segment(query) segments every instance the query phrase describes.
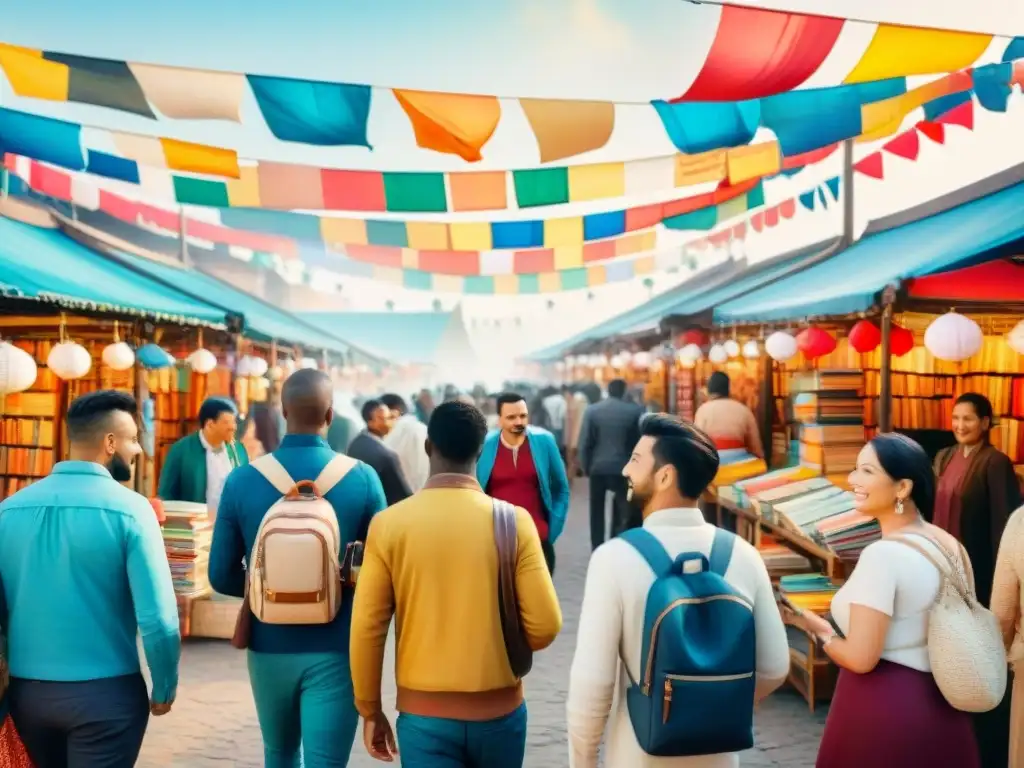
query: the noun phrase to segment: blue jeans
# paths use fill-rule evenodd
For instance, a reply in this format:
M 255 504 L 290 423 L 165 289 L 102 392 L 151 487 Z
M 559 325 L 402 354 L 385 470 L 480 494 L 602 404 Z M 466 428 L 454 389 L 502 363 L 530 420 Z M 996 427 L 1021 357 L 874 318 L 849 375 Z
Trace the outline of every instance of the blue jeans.
M 481 722 L 462 721 L 405 714 L 400 714 L 397 723 L 397 734 L 402 764 L 417 768 L 522 768 L 525 755 L 527 728 L 527 709 L 525 703 L 508 715 L 494 720 Z
M 248 655 L 248 668 L 259 722 L 263 738 L 266 768 L 345 768 L 348 763 L 358 723 L 348 657 L 337 653 L 258 653 L 250 651 Z

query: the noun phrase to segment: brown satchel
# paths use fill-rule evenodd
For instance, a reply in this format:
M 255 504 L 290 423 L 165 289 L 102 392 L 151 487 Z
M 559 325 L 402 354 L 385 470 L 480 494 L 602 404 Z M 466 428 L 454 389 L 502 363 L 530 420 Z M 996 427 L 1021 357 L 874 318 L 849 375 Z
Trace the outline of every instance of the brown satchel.
M 231 642 L 232 646 L 237 649 L 244 650 L 248 648 L 250 643 L 253 615 L 249 599 L 249 584 L 248 575 L 246 572 L 246 579 L 242 604 L 240 608 Z
M 518 555 L 518 544 L 515 506 L 497 499 L 492 499 L 494 534 L 499 563 L 498 588 L 499 610 L 506 653 L 512 671 L 516 678 L 522 678 L 532 670 L 533 653 L 522 628 L 515 585 L 515 574 Z

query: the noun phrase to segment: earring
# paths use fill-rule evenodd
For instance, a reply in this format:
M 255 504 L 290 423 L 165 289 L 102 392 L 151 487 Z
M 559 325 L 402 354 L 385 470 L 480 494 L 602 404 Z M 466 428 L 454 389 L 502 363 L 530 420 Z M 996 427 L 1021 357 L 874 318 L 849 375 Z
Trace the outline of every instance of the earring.
M 905 511 L 904 505 L 904 501 L 902 499 L 898 499 L 895 507 L 895 511 L 897 515 L 903 515 Z

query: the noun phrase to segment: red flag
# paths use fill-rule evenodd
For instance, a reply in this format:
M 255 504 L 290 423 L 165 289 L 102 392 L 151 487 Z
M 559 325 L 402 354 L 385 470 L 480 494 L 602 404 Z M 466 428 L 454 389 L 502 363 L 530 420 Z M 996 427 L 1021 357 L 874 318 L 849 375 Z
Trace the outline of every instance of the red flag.
M 746 232 L 747 226 L 746 222 L 742 222 L 732 227 L 732 234 L 734 239 L 739 240 L 744 240 L 746 236 Z
M 867 156 L 853 166 L 854 170 L 873 178 L 880 179 L 884 179 L 884 173 L 882 155 L 880 151 Z
M 936 119 L 936 123 L 962 126 L 969 130 L 973 130 L 974 124 L 974 106 L 973 99 L 945 113 Z
M 913 129 L 902 133 L 883 145 L 883 149 L 894 155 L 913 161 L 917 159 L 920 148 L 920 142 L 918 132 Z
M 759 233 L 763 231 L 764 225 L 764 212 L 760 212 L 753 215 L 750 220 L 751 225 L 755 231 Z
M 770 228 L 778 225 L 779 221 L 779 206 L 773 206 L 773 207 L 765 209 L 764 214 L 764 218 L 765 226 Z
M 940 123 L 925 121 L 921 121 L 916 125 L 916 129 L 937 144 L 944 144 L 944 126 Z
M 796 211 L 796 198 L 791 198 L 780 203 L 778 208 L 782 218 L 789 219 L 794 218 Z

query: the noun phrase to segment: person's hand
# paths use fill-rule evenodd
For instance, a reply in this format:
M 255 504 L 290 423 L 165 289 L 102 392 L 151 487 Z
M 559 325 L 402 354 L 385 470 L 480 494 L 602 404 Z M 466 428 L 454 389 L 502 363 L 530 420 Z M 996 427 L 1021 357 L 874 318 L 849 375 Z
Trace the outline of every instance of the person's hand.
M 168 714 L 171 710 L 173 705 L 173 700 L 165 703 L 160 703 L 151 701 L 150 708 L 150 714 L 156 717 Z
M 381 712 L 369 718 L 364 719 L 363 734 L 365 748 L 372 757 L 382 762 L 393 762 L 398 753 L 398 749 L 392 728 L 386 716 Z
M 787 606 L 783 605 L 781 610 L 785 623 L 789 624 L 819 637 L 825 639 L 835 634 L 834 630 L 829 622 L 812 612 L 804 611 L 798 614 Z

